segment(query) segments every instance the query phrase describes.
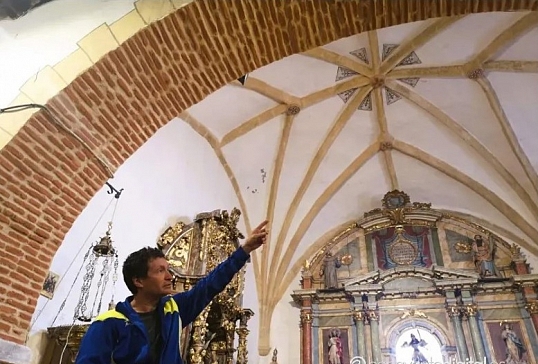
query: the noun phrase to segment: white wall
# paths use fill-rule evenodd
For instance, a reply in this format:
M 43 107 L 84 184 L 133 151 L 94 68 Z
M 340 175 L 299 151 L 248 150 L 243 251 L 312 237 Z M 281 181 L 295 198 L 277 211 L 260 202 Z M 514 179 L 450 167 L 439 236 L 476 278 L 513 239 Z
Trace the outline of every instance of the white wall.
M 119 168 L 114 179 L 109 181 L 116 189 L 124 188 L 116 210 L 112 234 L 113 241 L 119 251 L 119 281 L 117 285 L 116 300 L 128 296 L 129 292 L 122 281 L 121 264 L 129 253 L 145 246 L 155 246 L 159 236 L 167 227 L 179 220 L 191 222 L 195 215 L 201 212 L 222 209 L 230 210 L 238 205 L 234 192 L 223 169 L 211 148 L 206 141 L 181 120 L 175 119 L 160 130 Z M 84 255 L 92 243 L 105 233 L 108 222 L 112 215 L 115 199 L 111 207 L 106 209 L 112 198 L 107 192 L 107 188 L 103 187 L 89 203 L 67 234 L 52 263 L 51 270 L 61 275 L 62 279 L 53 300 L 40 297 L 34 317 L 35 321 L 32 331 L 43 329 L 51 325 L 81 266 Z M 54 324 L 70 324 L 82 281 L 78 279 L 63 311 Z M 239 228 L 244 231 L 242 221 Z M 98 221 L 105 210 L 104 217 Z

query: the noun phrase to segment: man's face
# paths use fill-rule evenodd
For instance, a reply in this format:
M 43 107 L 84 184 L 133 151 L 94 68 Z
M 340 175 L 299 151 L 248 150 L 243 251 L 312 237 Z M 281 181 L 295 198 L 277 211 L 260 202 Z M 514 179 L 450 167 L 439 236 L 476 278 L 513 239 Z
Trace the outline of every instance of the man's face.
M 147 277 L 137 279 L 138 283 L 138 290 L 144 292 L 145 295 L 157 296 L 161 297 L 173 293 L 172 286 L 172 281 L 173 277 L 169 271 L 169 265 L 165 258 L 156 258 L 148 261 L 148 270 Z

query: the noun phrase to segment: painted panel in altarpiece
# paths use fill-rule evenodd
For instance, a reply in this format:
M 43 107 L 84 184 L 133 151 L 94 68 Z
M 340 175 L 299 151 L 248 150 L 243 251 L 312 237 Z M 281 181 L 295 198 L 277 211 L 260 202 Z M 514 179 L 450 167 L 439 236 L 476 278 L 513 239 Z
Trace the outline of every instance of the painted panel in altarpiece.
M 422 226 L 405 226 L 401 229 L 397 229 L 393 227 L 373 232 L 367 241 L 371 241 L 373 260 L 376 269 L 380 269 L 384 270 L 393 268 L 404 265 L 428 268 L 436 264 L 433 244 L 434 238 L 432 234 L 436 233 L 431 228 Z

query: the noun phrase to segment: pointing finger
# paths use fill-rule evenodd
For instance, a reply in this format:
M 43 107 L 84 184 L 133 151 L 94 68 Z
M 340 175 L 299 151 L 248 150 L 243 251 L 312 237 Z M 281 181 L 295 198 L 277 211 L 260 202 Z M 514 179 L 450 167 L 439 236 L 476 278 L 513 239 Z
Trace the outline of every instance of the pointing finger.
M 267 220 L 265 220 L 257 226 L 254 230 L 255 231 L 261 230 L 262 228 L 266 227 L 266 225 L 270 222 Z

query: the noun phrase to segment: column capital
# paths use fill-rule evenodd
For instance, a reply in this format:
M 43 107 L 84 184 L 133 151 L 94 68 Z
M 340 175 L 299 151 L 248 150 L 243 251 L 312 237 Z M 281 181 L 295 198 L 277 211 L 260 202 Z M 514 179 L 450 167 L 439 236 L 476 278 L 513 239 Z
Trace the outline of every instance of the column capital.
M 363 322 L 365 318 L 365 314 L 364 311 L 360 311 L 356 310 L 354 311 L 353 312 L 353 318 L 355 322 Z
M 447 312 L 450 318 L 451 317 L 459 317 L 461 313 L 460 307 L 457 305 L 449 305 L 451 306 L 447 306 Z
M 531 314 L 538 314 L 538 301 L 530 301 L 526 303 L 525 307 L 527 311 Z
M 370 310 L 367 312 L 368 318 L 371 321 L 378 321 L 379 319 L 379 315 L 377 311 L 378 310 Z
M 302 310 L 300 316 L 301 325 L 302 324 L 308 324 L 312 322 L 312 316 L 311 311 Z
M 478 311 L 478 306 L 475 304 L 466 304 L 462 309 L 463 313 L 467 316 L 469 317 L 473 317 L 477 315 Z M 450 316 L 450 313 L 449 314 Z

